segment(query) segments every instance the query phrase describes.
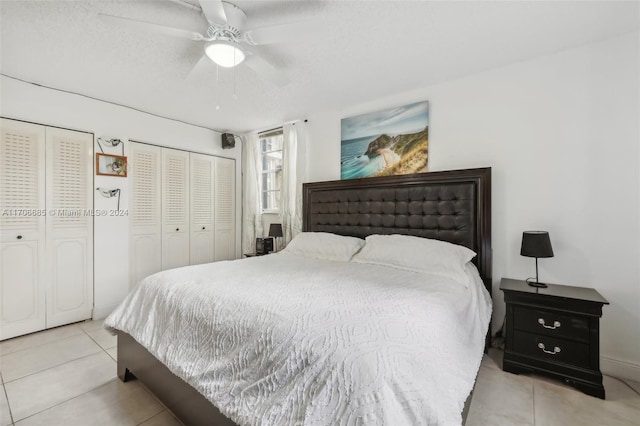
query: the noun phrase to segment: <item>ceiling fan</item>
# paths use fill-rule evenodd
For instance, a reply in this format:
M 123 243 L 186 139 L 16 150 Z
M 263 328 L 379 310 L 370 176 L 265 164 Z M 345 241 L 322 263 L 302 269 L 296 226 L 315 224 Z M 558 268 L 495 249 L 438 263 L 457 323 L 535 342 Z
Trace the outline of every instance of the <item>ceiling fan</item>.
M 244 29 L 247 17 L 244 11 L 237 6 L 229 2 L 220 0 L 198 0 L 200 8 L 208 23 L 208 27 L 203 34 L 189 30 L 117 16 L 99 13 L 104 18 L 116 20 L 122 24 L 150 30 L 172 36 L 186 38 L 203 44 L 204 50 L 203 56 L 194 68 L 191 74 L 202 73 L 201 69 L 207 67 L 212 61 L 219 66 L 228 68 L 237 66 L 243 63 L 254 70 L 262 77 L 267 79 L 280 86 L 285 85 L 288 81 L 287 77 L 259 54 L 255 47 L 260 45 L 290 41 L 295 38 L 291 36 L 303 29 L 309 29 L 308 23 L 302 22 L 278 25 L 253 29 Z M 199 7 L 184 0 L 172 0 L 176 2 L 194 8 Z

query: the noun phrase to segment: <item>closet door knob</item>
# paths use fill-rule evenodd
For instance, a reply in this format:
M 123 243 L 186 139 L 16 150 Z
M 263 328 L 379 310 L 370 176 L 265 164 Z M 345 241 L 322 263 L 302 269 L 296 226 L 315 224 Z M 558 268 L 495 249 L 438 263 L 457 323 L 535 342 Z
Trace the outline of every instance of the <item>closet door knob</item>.
M 19 240 L 23 238 L 22 235 L 18 235 L 17 238 Z
M 176 228 L 176 231 L 179 231 L 179 228 Z
M 205 227 L 203 225 L 202 230 L 205 230 Z

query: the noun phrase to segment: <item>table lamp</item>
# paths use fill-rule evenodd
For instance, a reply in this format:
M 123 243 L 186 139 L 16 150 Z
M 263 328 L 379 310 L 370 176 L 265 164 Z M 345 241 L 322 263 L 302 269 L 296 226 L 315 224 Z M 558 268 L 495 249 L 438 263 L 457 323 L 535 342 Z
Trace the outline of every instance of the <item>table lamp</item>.
M 543 288 L 548 286 L 545 284 L 538 281 L 538 258 L 548 258 L 554 256 L 550 240 L 549 233 L 545 231 L 525 231 L 522 236 L 521 253 L 519 253 L 523 256 L 535 258 L 536 271 L 535 281 L 532 281 L 532 278 L 528 278 L 526 281 L 530 286 Z
M 278 252 L 277 251 L 277 238 L 282 237 L 283 235 L 282 224 L 277 223 L 273 223 L 271 224 L 270 224 L 268 236 L 270 237 L 274 237 L 274 251 Z

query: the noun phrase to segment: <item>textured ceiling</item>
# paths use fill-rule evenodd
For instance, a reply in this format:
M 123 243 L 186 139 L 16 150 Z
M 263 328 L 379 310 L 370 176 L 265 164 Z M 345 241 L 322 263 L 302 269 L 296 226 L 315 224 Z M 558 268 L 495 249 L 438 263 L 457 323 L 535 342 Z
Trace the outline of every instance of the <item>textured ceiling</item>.
M 97 15 L 105 13 L 202 32 L 206 30 L 206 20 L 197 10 L 171 1 L 108 0 L 92 1 L 4 1 L 0 2 L 1 34 L 1 72 L 6 75 L 132 107 L 156 114 L 219 130 L 236 132 L 266 128 L 320 111 L 329 110 L 436 83 L 633 31 L 639 29 L 639 3 L 635 1 L 532 1 L 472 1 L 233 1 L 248 14 L 247 28 L 309 20 L 323 31 L 301 31 L 291 35 L 291 42 L 261 48 L 262 56 L 281 69 L 291 82 L 280 88 L 262 78 L 243 64 L 234 69 L 220 69 L 217 80 L 215 66 L 208 75 L 185 79 L 202 55 L 202 44 L 123 26 Z

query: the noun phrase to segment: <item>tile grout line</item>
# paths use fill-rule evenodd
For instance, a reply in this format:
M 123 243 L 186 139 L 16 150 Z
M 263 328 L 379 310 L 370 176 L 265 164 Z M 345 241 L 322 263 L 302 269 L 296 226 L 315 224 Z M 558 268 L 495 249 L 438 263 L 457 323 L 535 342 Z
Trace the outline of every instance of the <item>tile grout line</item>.
M 83 393 L 70 398 L 66 400 L 60 402 L 50 407 L 48 407 L 42 410 L 32 414 L 19 420 L 21 422 L 29 418 L 61 405 L 94 391 L 102 387 L 106 386 L 112 381 L 118 379 L 116 378 L 110 380 L 107 382 L 90 389 Z
M 16 421 L 13 416 L 11 405 L 6 388 L 6 384 L 12 383 L 16 381 L 45 371 L 72 362 L 101 353 L 98 350 L 97 352 L 73 359 L 26 375 L 7 382 L 2 381 L 4 393 L 6 398 L 12 425 L 16 423 Z M 47 408 L 36 413 L 34 413 L 17 421 L 21 421 L 47 410 L 72 400 L 89 392 L 91 392 L 103 386 L 107 385 L 110 381 L 108 382 L 90 389 L 82 394 L 78 395 Z M 7 355 L 17 353 L 29 349 L 46 345 L 47 344 L 54 343 L 74 337 L 82 333 L 79 333 L 64 337 L 64 338 L 41 344 L 34 345 L 26 348 L 3 355 Z M 81 332 L 82 332 L 95 344 L 111 359 L 113 360 L 103 347 L 97 343 L 88 333 L 88 332 L 79 326 L 80 323 L 75 323 Z
M 141 388 L 150 394 L 156 402 L 158 402 L 162 410 L 139 422 L 136 426 L 138 426 L 144 423 L 168 410 L 168 408 L 157 399 L 154 394 L 149 391 L 141 382 Z M 97 344 L 113 361 L 117 363 L 111 356 L 107 351 L 117 346 L 109 348 L 104 348 L 98 344 L 98 342 L 90 336 L 88 331 L 83 330 L 87 336 Z M 116 381 L 120 379 L 116 377 Z M 91 330 L 94 331 L 96 330 Z
M 102 351 L 106 353 L 106 355 L 110 357 L 113 361 L 117 363 L 117 360 L 113 359 L 109 353 L 107 351 L 110 349 L 116 348 L 118 346 L 117 345 L 112 347 L 106 348 L 102 347 L 89 333 L 89 331 L 83 329 L 84 333 L 97 345 L 102 349 Z M 91 330 L 91 332 L 101 329 L 105 329 L 102 327 L 97 329 Z
M 177 418 L 175 414 L 168 408 L 163 404 L 161 402 L 160 404 L 163 408 L 164 409 L 139 423 L 135 426 L 139 426 L 148 421 L 166 412 L 169 416 L 170 415 L 172 419 L 180 425 L 184 426 L 184 425 L 181 420 Z M 148 389 L 145 386 L 144 389 Z M 152 393 L 151 395 L 155 397 Z
M 100 351 L 95 352 L 81 357 L 66 361 L 62 363 L 34 372 L 28 374 L 19 378 L 14 379 L 8 382 L 5 382 L 5 386 L 6 388 L 6 384 L 12 383 L 19 380 L 32 376 L 32 375 L 41 373 L 50 369 L 59 367 L 60 366 L 92 356 L 93 356 L 100 353 Z
M 535 380 L 532 379 L 532 406 L 533 422 L 533 426 L 537 425 L 536 424 L 536 419 L 535 400 Z
M 82 333 L 78 333 L 73 335 L 67 336 L 57 340 L 34 346 L 6 354 L 3 354 L 0 356 L 0 360 L 5 356 L 16 354 L 20 352 L 47 345 L 52 344 L 73 338 L 75 338 Z M 50 366 L 41 370 L 36 371 L 24 376 L 19 377 L 3 383 L 9 383 L 19 379 L 30 375 L 39 372 L 44 371 L 50 368 L 53 368 L 68 362 L 68 361 L 63 362 L 63 363 Z M 88 336 L 93 342 L 97 344 L 90 336 Z M 98 347 L 101 348 L 99 344 Z M 79 357 L 75 359 L 80 359 Z
M 145 384 L 139 381 L 138 382 L 142 388 L 150 394 L 154 400 L 160 404 L 164 409 L 163 411 L 165 411 L 169 413 L 173 419 L 177 421 L 179 425 L 185 426 L 183 422 L 175 415 L 171 409 L 166 406 L 152 391 L 147 388 Z
M 116 362 L 116 366 L 117 364 L 117 359 L 115 359 L 109 354 L 108 350 L 113 349 L 118 347 L 116 346 L 117 347 L 106 348 L 108 349 L 103 349 L 104 352 L 115 362 Z
M 150 394 L 156 402 L 158 402 L 165 410 L 169 410 L 169 409 L 152 391 L 147 388 L 145 384 L 139 381 L 138 381 L 144 390 Z
M 162 407 L 163 409 L 159 412 L 155 414 L 154 414 L 140 422 L 135 425 L 138 426 L 139 426 L 157 416 L 168 410 L 163 406 Z
M 87 320 L 77 322 L 63 325 L 30 333 L 20 336 L 16 336 L 15 339 L 19 339 L 24 337 L 36 335 L 36 334 L 56 330 L 60 330 L 68 327 L 69 329 L 75 328 L 80 331 L 77 333 L 60 338 L 48 342 L 36 344 L 20 349 L 5 353 L 0 352 L 0 356 L 3 356 L 19 352 L 41 346 L 61 340 L 76 336 L 82 332 L 88 333 L 81 327 Z M 0 342 L 0 348 L 2 343 L 6 343 L 11 341 L 15 338 L 11 338 Z M 97 328 L 89 331 L 94 331 L 98 329 Z
M 605 376 L 606 376 L 616 380 L 623 383 L 625 385 L 635 393 L 640 396 L 640 392 L 637 390 L 623 379 L 622 378 L 606 374 L 602 375 Z
M 61 338 L 56 339 L 49 342 L 41 343 L 26 347 L 22 349 L 17 350 L 5 353 L 4 352 L 0 353 L 0 356 L 3 356 L 13 354 L 41 346 L 72 337 L 76 336 L 82 332 L 77 332 L 79 333 L 74 334 Z M 25 336 L 29 336 L 34 335 L 41 332 L 58 329 L 61 329 L 70 325 L 62 326 L 50 329 L 42 330 L 38 332 L 31 333 Z M 78 325 L 77 328 L 80 328 L 80 331 L 84 331 Z M 24 336 L 20 336 L 16 338 L 24 337 Z M 78 324 L 77 322 L 73 324 Z M 11 339 L 7 340 L 10 341 Z
M 11 425 L 14 425 L 13 415 L 12 412 L 8 398 L 8 396 L 4 382 L 3 377 L 2 379 L 2 385 L 5 398 L 7 402 L 8 412 L 9 410 L 9 416 L 11 421 Z M 2 375 L 1 371 L 0 373 L 0 377 Z
M 112 347 L 106 348 L 102 347 L 90 334 L 89 336 L 89 332 L 85 330 L 83 330 L 86 335 L 111 359 L 115 362 L 117 363 L 117 361 L 111 357 L 111 355 L 106 351 L 108 350 L 118 346 L 117 345 Z M 96 331 L 97 329 L 95 330 L 90 330 L 92 331 Z
M 171 410 L 167 408 L 165 411 L 167 411 L 176 422 L 180 425 L 184 426 L 184 423 L 179 419 L 177 417 Z

